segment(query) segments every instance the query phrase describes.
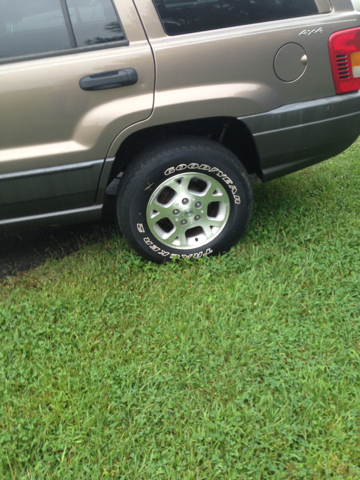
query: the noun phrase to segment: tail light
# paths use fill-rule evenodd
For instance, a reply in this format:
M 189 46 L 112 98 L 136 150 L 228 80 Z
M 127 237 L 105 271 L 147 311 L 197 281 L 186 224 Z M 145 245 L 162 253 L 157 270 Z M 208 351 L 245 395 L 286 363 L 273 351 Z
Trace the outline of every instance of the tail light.
M 345 30 L 337 32 L 331 35 L 329 41 L 329 47 L 331 64 L 334 81 L 337 94 L 347 93 L 360 90 L 360 28 L 352 28 L 354 29 Z

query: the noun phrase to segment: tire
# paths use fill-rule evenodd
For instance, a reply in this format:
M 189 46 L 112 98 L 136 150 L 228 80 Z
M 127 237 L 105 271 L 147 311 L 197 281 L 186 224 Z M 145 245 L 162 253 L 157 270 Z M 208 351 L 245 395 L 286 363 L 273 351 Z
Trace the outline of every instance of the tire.
M 134 250 L 147 259 L 159 263 L 175 258 L 199 258 L 226 252 L 237 243 L 246 230 L 252 214 L 254 201 L 252 187 L 248 174 L 238 159 L 226 148 L 212 140 L 187 136 L 170 139 L 141 152 L 131 163 L 122 177 L 116 200 L 116 214 L 121 231 Z

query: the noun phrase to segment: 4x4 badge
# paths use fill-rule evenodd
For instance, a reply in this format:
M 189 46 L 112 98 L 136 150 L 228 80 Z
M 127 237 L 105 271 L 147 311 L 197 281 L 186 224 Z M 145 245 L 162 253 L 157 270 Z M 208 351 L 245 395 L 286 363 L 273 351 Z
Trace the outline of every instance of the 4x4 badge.
M 299 36 L 303 35 L 307 35 L 308 36 L 314 34 L 323 33 L 324 31 L 321 27 L 320 28 L 311 30 L 306 30 L 308 29 L 303 30 L 299 35 Z

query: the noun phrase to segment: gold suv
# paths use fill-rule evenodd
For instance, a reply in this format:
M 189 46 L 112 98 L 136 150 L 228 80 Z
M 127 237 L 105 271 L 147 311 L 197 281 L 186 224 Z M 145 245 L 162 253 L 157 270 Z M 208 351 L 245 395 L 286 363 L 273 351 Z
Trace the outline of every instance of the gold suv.
M 349 0 L 0 0 L 0 232 L 37 225 L 54 225 L 100 219 L 106 195 L 116 195 L 116 215 L 123 234 L 135 250 L 147 259 L 160 262 L 174 258 L 196 258 L 225 251 L 235 244 L 247 228 L 253 208 L 252 175 L 267 181 L 332 157 L 348 147 L 360 134 L 360 16 Z

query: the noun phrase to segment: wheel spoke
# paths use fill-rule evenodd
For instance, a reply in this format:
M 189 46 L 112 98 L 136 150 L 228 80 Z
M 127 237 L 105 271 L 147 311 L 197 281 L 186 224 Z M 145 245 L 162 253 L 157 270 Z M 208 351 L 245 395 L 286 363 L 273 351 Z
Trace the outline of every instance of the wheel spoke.
M 221 201 L 224 197 L 224 193 L 222 189 L 217 188 L 212 184 L 207 190 L 205 194 L 203 196 L 203 203 L 206 208 L 210 203 L 215 202 Z M 216 192 L 216 194 L 213 193 Z
M 188 229 L 179 226 L 175 226 L 175 231 L 172 232 L 170 236 L 166 239 L 168 244 L 170 243 L 172 244 L 178 237 L 178 239 L 180 243 L 179 248 L 180 246 L 182 247 L 187 245 L 186 230 Z
M 180 233 L 179 238 L 181 246 L 183 247 L 187 246 L 187 241 L 186 232 L 185 230 L 181 232 Z
M 202 227 L 205 234 L 207 238 L 211 238 L 213 234 L 211 228 L 211 226 L 209 224 L 205 223 L 206 224 L 202 224 Z
M 180 234 L 179 229 L 175 227 L 175 231 L 166 239 L 167 243 L 168 244 L 172 244 L 176 238 L 180 236 Z
M 187 175 L 182 178 L 181 185 L 182 192 L 185 194 L 188 194 L 188 190 L 190 182 L 192 178 L 191 176 Z
M 171 188 L 176 192 L 176 194 L 180 196 L 188 194 L 188 187 L 192 177 L 186 176 L 183 177 L 179 177 L 176 181 L 176 179 L 172 179 L 168 185 Z
M 214 227 L 221 228 L 223 225 L 224 221 L 222 220 L 217 220 L 212 218 L 208 218 L 207 222 L 210 227 Z
M 148 219 L 149 226 L 154 225 L 159 221 L 164 218 L 170 217 L 169 216 L 171 212 L 169 207 L 162 206 L 156 203 L 154 203 L 148 207 L 150 207 L 150 209 L 151 213 Z M 156 214 L 152 213 L 154 212 L 159 212 Z
M 224 220 L 218 220 L 210 218 L 207 218 L 203 220 L 202 225 L 201 225 L 207 238 L 211 238 L 213 236 L 215 232 L 213 231 L 212 227 L 216 227 L 218 229 L 222 228 L 224 224 Z

